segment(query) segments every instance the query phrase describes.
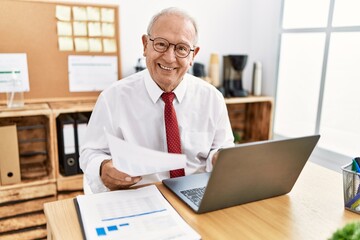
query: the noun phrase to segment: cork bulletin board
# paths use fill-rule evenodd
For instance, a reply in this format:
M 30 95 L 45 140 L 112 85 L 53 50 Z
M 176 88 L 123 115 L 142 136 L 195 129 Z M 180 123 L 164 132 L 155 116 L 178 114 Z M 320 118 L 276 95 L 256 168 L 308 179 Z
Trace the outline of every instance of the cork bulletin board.
M 79 99 L 98 96 L 100 91 L 78 92 L 69 92 L 68 60 L 68 56 L 116 56 L 117 60 L 118 76 L 117 80 L 121 78 L 120 44 L 119 41 L 119 25 L 118 6 L 110 5 L 102 5 L 75 3 L 74 4 L 49 1 L 1 0 L 0 5 L 0 53 L 26 53 L 27 57 L 30 91 L 24 94 L 25 102 L 36 102 Z M 103 47 L 101 51 L 80 50 L 79 52 L 74 43 L 74 50 L 61 50 L 59 44 L 58 24 L 59 20 L 56 16 L 56 12 L 57 6 L 63 6 L 71 8 L 85 8 L 114 10 L 113 36 L 97 36 L 99 42 L 111 40 L 115 43 L 115 50 L 105 51 Z M 0 92 L 0 101 L 6 101 L 6 94 Z M 75 36 L 69 36 L 70 38 L 75 39 Z M 86 23 L 91 23 L 90 19 Z M 98 24 L 102 24 L 101 19 Z M 86 35 L 85 38 L 91 38 Z M 72 18 L 74 13 L 71 12 Z

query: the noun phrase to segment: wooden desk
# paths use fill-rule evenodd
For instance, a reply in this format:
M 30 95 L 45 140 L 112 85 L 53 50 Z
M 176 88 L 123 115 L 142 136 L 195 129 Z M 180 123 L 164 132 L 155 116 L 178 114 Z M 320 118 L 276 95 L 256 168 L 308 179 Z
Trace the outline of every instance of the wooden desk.
M 329 238 L 334 231 L 348 223 L 360 219 L 360 215 L 344 209 L 342 183 L 342 175 L 308 161 L 305 167 L 293 189 L 289 194 L 282 196 L 225 209 L 198 215 L 194 213 L 161 184 L 157 186 L 166 198 L 186 221 L 190 225 L 201 235 L 203 240 L 212 239 L 290 239 L 294 240 L 325 239 Z M 82 239 L 80 227 L 72 199 L 68 199 L 44 204 L 44 209 L 47 220 L 48 234 L 48 239 Z

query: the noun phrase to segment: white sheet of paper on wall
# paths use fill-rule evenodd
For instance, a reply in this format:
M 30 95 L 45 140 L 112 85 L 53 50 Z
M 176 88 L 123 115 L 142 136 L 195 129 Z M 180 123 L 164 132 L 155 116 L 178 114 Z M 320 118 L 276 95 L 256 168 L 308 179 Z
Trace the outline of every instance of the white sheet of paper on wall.
M 118 80 L 118 69 L 117 56 L 105 56 L 73 55 L 68 55 L 68 60 L 69 87 L 70 92 L 98 91 L 103 90 Z

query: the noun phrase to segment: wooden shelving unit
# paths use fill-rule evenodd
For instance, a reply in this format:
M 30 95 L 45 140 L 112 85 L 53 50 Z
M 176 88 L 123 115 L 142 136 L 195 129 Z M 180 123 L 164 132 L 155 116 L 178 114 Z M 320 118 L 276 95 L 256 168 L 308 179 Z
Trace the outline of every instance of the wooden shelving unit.
M 239 98 L 231 98 L 225 99 L 232 128 L 233 128 L 235 139 L 237 143 L 241 143 L 246 142 L 267 140 L 272 138 L 273 109 L 273 98 L 265 96 L 249 96 L 251 97 Z
M 74 192 L 76 195 L 78 191 L 82 191 L 83 187 L 83 179 L 82 174 L 75 175 L 71 176 L 62 176 L 59 171 L 59 167 L 58 165 L 59 161 L 58 156 L 57 141 L 56 124 L 54 126 L 54 130 L 55 136 L 53 140 L 55 148 L 55 161 L 58 169 L 57 173 L 57 189 L 60 194 L 69 195 L 69 192 Z M 95 104 L 96 99 L 90 99 L 82 101 L 70 101 L 56 102 L 48 103 L 53 113 L 53 121 L 56 123 L 56 119 L 60 114 L 82 112 L 91 112 Z
M 8 109 L 4 106 L 0 106 L 0 126 L 12 125 L 16 124 L 19 144 L 20 163 L 21 173 L 21 183 L 0 186 L 0 239 L 20 239 L 22 235 L 28 238 L 42 238 L 46 236 L 46 219 L 43 211 L 43 203 L 57 200 L 56 177 L 56 167 L 54 159 L 54 149 L 52 139 L 54 139 L 52 111 L 45 102 L 40 104 L 27 104 L 24 108 L 11 110 Z M 28 154 L 32 149 L 36 149 L 41 154 Z M 23 139 L 27 136 L 33 136 L 33 139 Z M 27 129 L 24 135 L 21 129 Z M 41 135 L 44 139 L 36 137 Z

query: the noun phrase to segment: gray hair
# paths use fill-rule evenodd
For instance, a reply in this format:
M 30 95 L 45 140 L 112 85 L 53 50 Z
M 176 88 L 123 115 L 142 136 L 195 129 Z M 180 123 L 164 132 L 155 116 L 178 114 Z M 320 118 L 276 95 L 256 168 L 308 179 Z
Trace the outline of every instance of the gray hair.
M 152 28 L 155 23 L 161 16 L 170 15 L 175 15 L 183 17 L 191 22 L 195 30 L 194 46 L 195 45 L 196 45 L 198 41 L 198 27 L 196 22 L 195 19 L 186 12 L 178 8 L 174 7 L 172 7 L 164 9 L 152 17 L 147 29 L 147 34 L 150 35 Z

